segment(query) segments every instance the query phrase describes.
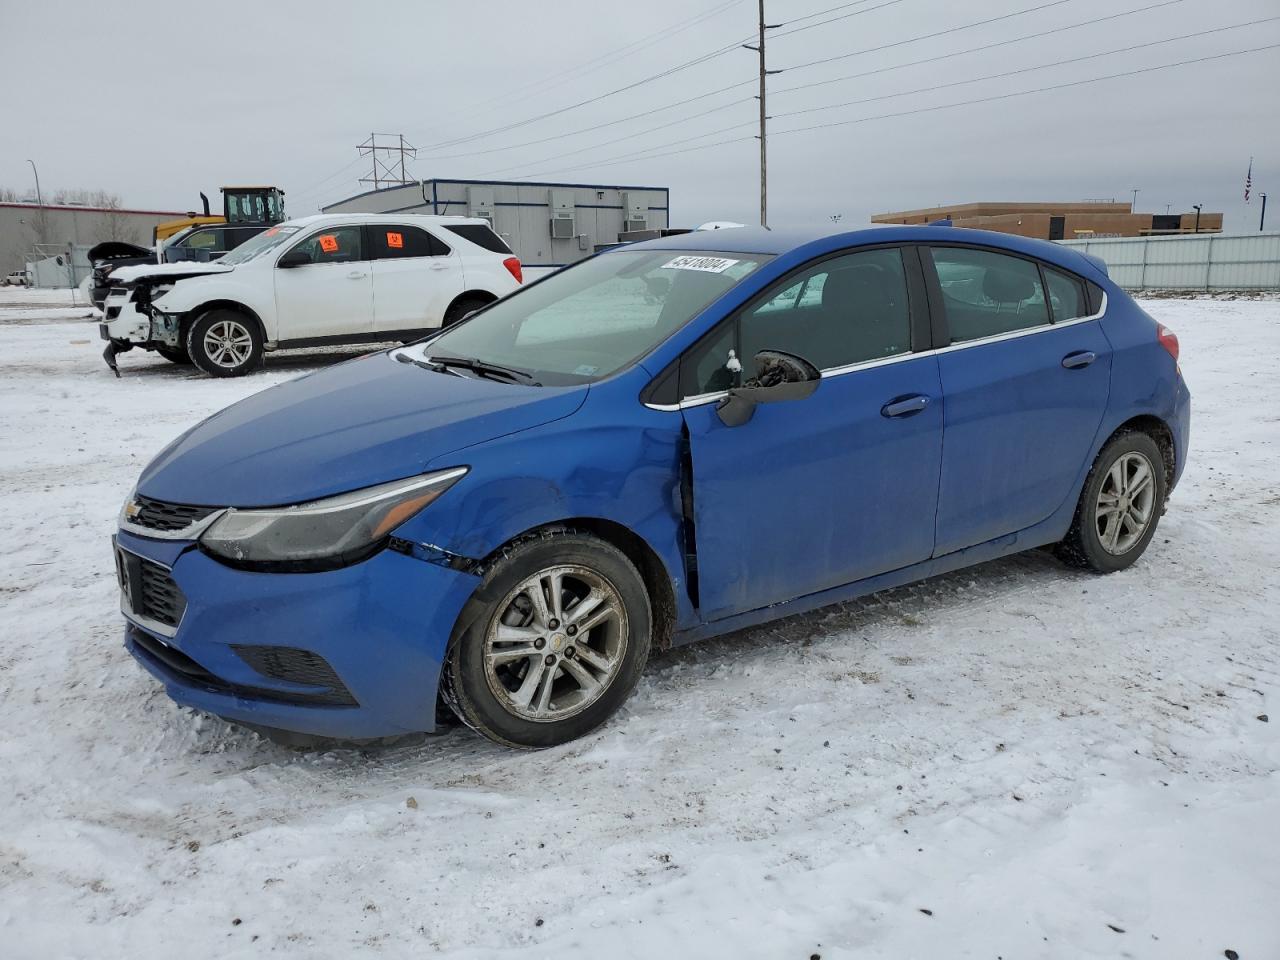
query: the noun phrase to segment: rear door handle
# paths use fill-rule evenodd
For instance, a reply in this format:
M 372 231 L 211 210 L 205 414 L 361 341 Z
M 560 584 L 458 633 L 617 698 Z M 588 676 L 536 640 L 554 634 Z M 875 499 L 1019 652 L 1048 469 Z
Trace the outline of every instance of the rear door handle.
M 1067 369 L 1078 369 L 1086 367 L 1093 363 L 1097 358 L 1095 353 L 1091 351 L 1076 351 L 1065 356 L 1062 361 L 1062 366 Z
M 356 271 L 352 271 L 347 274 L 348 279 L 356 280 L 365 278 L 368 273 Z
M 881 410 L 882 415 L 889 418 L 911 416 L 924 410 L 930 402 L 930 397 L 923 395 L 913 395 L 906 397 L 895 399 L 884 405 Z

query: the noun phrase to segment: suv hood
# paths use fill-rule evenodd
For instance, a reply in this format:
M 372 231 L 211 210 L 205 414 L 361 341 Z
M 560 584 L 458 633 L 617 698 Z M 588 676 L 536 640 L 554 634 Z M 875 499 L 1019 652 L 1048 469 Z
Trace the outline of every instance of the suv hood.
M 125 284 L 132 284 L 142 281 L 172 281 L 204 275 L 228 273 L 234 270 L 233 266 L 220 264 L 216 262 L 204 263 L 187 261 L 183 262 L 120 267 L 113 271 L 111 275 L 113 281 Z
M 259 507 L 300 503 L 422 473 L 430 461 L 470 446 L 566 417 L 580 408 L 589 389 L 585 386 L 538 388 L 440 373 L 394 360 L 388 353 L 380 353 L 358 358 L 258 393 L 210 417 L 170 444 L 143 470 L 137 493 L 166 502 L 207 506 Z M 457 465 L 466 464 L 466 454 L 458 453 Z

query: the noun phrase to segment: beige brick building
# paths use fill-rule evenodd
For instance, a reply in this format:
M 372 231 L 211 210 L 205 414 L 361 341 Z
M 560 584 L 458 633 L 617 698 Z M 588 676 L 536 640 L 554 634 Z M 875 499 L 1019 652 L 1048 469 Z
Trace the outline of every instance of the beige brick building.
M 1073 202 L 976 202 L 872 215 L 871 222 L 887 224 L 922 224 L 949 218 L 954 226 L 982 229 L 1034 238 L 1058 240 L 1169 235 L 1196 232 L 1197 212 L 1168 214 L 1134 213 L 1129 202 L 1099 201 Z M 1199 233 L 1218 233 L 1222 231 L 1223 213 L 1203 212 L 1199 213 Z

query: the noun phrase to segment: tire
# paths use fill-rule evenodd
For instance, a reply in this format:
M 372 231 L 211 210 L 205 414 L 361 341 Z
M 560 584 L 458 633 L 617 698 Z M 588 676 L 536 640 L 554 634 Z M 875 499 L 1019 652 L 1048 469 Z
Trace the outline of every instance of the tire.
M 185 347 L 172 348 L 168 347 L 156 347 L 156 353 L 172 363 L 180 365 L 190 365 L 192 361 L 189 356 Z
M 1071 528 L 1056 549 L 1057 556 L 1067 564 L 1101 573 L 1111 573 L 1127 568 L 1142 555 L 1154 536 L 1167 494 L 1165 462 L 1161 449 L 1148 434 L 1135 431 L 1121 434 L 1111 439 L 1098 456 L 1083 487 Z M 1142 480 L 1149 471 L 1150 481 Z
M 493 301 L 487 298 L 475 296 L 465 296 L 454 302 L 447 310 L 442 323 L 442 328 L 447 328 L 463 320 L 470 314 L 486 306 Z
M 596 537 L 576 532 L 554 532 L 515 542 L 486 573 L 482 583 L 458 620 L 461 626 L 446 658 L 441 687 L 446 702 L 468 726 L 500 744 L 526 748 L 549 747 L 581 737 L 605 722 L 631 694 L 647 662 L 651 641 L 650 599 L 639 571 L 621 551 Z M 547 602 L 553 578 L 560 577 L 563 622 L 557 622 L 555 604 Z M 540 612 L 532 588 L 543 598 Z M 501 658 L 491 664 L 490 651 Z M 588 624 L 584 633 L 577 624 Z
M 198 317 L 188 328 L 185 344 L 190 361 L 203 371 L 213 377 L 231 377 L 244 375 L 260 365 L 263 357 L 263 340 L 256 321 L 242 312 L 226 309 L 213 309 Z

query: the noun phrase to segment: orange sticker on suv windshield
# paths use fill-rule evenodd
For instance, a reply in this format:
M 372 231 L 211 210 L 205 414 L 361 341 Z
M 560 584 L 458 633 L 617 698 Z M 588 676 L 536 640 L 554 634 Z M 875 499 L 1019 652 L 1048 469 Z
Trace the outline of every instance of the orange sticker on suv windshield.
M 269 237 L 274 235 L 279 232 L 279 227 L 274 227 L 265 231 L 264 236 Z
M 324 253 L 333 253 L 338 251 L 339 245 L 336 235 L 327 234 L 321 235 L 318 238 L 321 249 Z
M 402 249 L 404 245 L 402 233 L 389 231 L 385 234 L 388 247 L 394 249 Z

